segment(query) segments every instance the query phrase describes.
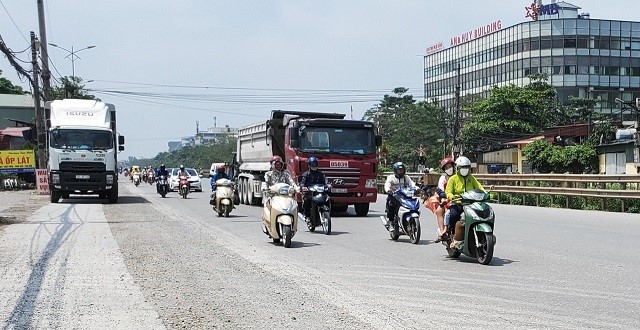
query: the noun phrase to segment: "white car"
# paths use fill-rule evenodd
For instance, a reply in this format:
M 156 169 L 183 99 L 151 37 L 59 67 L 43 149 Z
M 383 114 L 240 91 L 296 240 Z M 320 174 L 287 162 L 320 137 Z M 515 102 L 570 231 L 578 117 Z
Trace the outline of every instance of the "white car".
M 190 185 L 190 189 L 200 192 L 202 191 L 202 186 L 200 177 L 195 169 L 191 168 L 185 168 L 186 172 L 191 176 L 188 179 Z M 169 188 L 173 191 L 178 189 L 179 183 L 178 174 L 181 170 L 178 168 L 171 168 L 169 174 L 170 174 L 169 181 Z

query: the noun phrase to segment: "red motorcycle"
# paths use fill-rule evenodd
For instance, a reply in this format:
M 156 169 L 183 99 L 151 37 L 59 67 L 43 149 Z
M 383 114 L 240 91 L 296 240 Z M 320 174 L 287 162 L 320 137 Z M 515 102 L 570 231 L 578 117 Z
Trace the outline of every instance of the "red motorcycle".
M 188 194 L 190 190 L 190 184 L 186 175 L 181 175 L 178 177 L 179 181 L 179 193 L 182 197 L 186 199 Z

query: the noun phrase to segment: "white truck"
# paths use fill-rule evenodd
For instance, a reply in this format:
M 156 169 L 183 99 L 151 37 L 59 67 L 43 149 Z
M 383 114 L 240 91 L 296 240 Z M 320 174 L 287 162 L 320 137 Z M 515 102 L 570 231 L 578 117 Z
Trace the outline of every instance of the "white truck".
M 56 203 L 62 198 L 69 198 L 69 194 L 97 194 L 101 198 L 108 198 L 110 203 L 118 203 L 118 167 L 117 156 L 118 152 L 124 150 L 124 137 L 117 134 L 116 126 L 116 113 L 114 105 L 95 100 L 77 99 L 65 99 L 47 102 L 44 110 L 49 112 L 50 120 L 47 124 L 48 132 L 48 160 L 50 199 L 52 203 Z

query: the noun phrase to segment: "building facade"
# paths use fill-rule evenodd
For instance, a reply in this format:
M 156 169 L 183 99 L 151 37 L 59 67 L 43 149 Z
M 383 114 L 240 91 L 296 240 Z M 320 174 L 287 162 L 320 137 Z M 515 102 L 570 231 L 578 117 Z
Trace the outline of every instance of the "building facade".
M 579 14 L 580 7 L 564 2 L 543 5 L 544 11 L 535 10 L 534 20 L 520 23 L 503 29 L 499 21 L 465 34 L 451 38 L 450 48 L 443 49 L 440 43 L 427 49 L 429 53 L 424 58 L 424 99 L 437 98 L 445 108 L 452 109 L 456 106 L 456 86 L 460 88 L 461 97 L 472 95 L 486 95 L 491 87 L 512 84 L 523 86 L 530 82 L 528 76 L 539 73 L 547 74 L 550 84 L 556 88 L 560 101 L 567 104 L 570 96 L 597 99 L 596 111 L 624 121 L 636 121 L 636 114 L 631 110 L 622 110 L 615 98 L 630 101 L 640 98 L 640 22 L 621 21 L 590 18 L 589 14 Z

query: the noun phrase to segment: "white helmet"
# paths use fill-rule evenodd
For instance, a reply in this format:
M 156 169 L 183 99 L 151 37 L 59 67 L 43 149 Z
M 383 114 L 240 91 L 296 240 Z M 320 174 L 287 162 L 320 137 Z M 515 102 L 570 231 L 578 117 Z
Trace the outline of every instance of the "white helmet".
M 455 162 L 457 168 L 458 167 L 469 167 L 471 166 L 471 162 L 468 158 L 464 156 L 461 156 L 457 158 Z

